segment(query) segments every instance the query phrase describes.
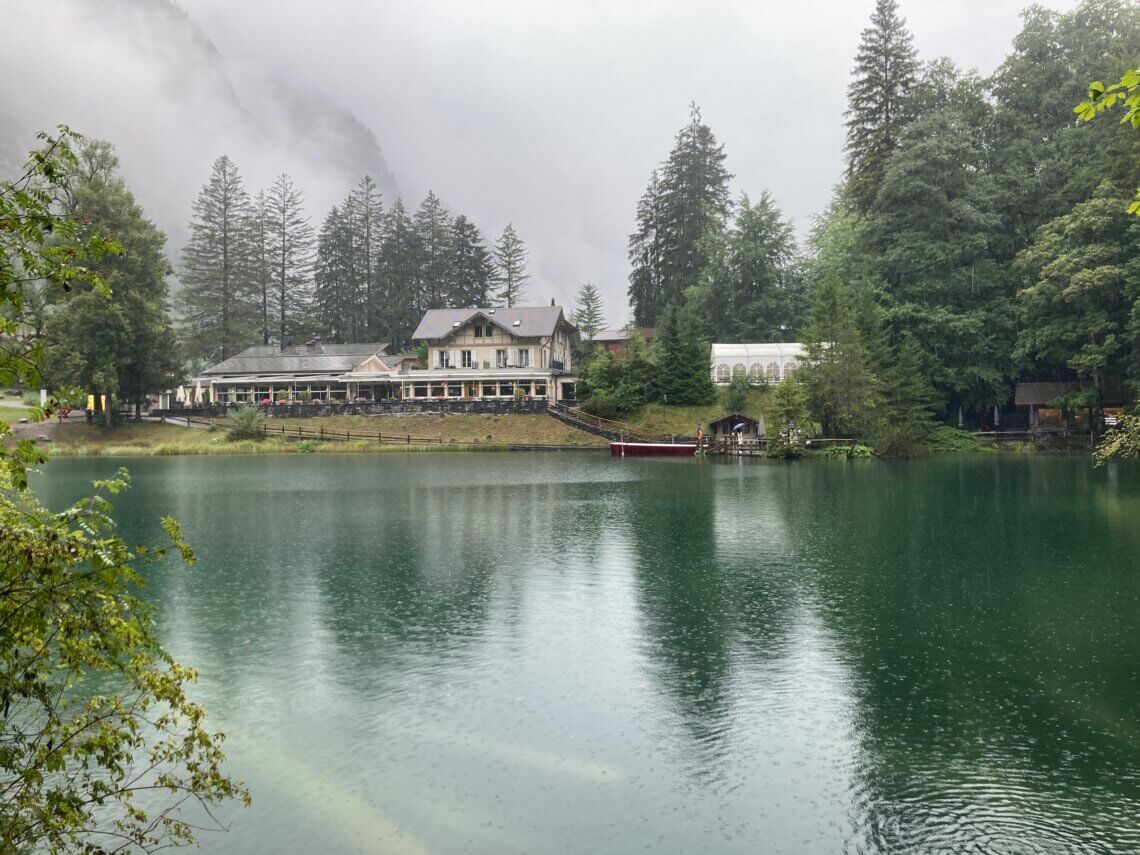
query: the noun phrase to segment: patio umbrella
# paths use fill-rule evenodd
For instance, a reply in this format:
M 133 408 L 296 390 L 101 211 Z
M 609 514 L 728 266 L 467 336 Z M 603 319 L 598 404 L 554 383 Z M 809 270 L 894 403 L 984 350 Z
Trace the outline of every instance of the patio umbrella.
M 176 402 L 183 403 L 186 401 L 186 393 L 185 389 L 182 385 L 178 385 L 176 392 L 176 396 L 175 398 Z
M 204 401 L 203 389 L 199 380 L 195 383 L 194 394 L 194 401 L 200 403 Z

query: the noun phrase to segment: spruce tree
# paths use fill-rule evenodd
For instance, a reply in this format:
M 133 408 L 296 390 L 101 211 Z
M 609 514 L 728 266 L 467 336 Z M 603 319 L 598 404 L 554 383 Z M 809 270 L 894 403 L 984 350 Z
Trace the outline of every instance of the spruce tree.
M 629 238 L 629 259 L 632 269 L 629 278 L 628 298 L 633 309 L 635 321 L 640 325 L 648 325 L 648 317 L 656 318 L 659 295 L 662 291 L 662 278 L 663 262 L 661 216 L 661 197 L 658 171 L 653 170 L 646 192 L 638 202 L 636 219 L 637 229 Z
M 423 307 L 420 302 L 422 291 L 419 283 L 421 250 L 414 224 L 408 215 L 401 199 L 397 199 L 385 215 L 379 268 L 383 310 L 380 315 L 382 325 L 381 334 L 395 351 L 407 344 L 422 314 Z
M 875 443 L 880 453 L 892 456 L 903 456 L 919 452 L 934 423 L 933 415 L 938 403 L 938 396 L 930 381 L 929 356 L 910 332 L 904 332 L 900 336 L 890 362 L 883 374 L 883 420 L 876 434 Z
M 424 290 L 421 302 L 424 309 L 442 308 L 446 303 L 448 294 L 451 253 L 451 217 L 438 197 L 430 189 L 413 219 L 421 253 L 421 268 L 419 279 Z
M 577 296 L 577 305 L 572 317 L 573 322 L 587 339 L 591 339 L 605 324 L 602 310 L 600 293 L 593 283 L 587 282 L 580 287 Z
M 258 321 L 263 345 L 269 345 L 272 325 L 273 283 L 272 266 L 269 254 L 268 233 L 268 212 L 265 191 L 259 191 L 253 201 L 251 227 L 252 243 L 252 259 L 251 274 L 258 306 Z
M 335 205 L 327 215 L 319 233 L 314 274 L 314 313 L 318 332 L 324 337 L 337 342 L 355 341 L 356 323 L 358 314 L 356 281 L 357 267 L 355 261 L 352 216 Z
M 250 200 L 236 166 L 230 158 L 224 155 L 214 161 L 209 178 L 193 204 L 189 240 L 181 253 L 180 276 L 182 287 L 179 297 L 186 354 L 190 359 L 215 362 L 232 356 L 259 338 L 256 286 L 253 276 L 254 256 L 254 220 Z
M 700 334 L 699 326 L 694 318 L 681 316 L 677 307 L 670 307 L 665 313 L 659 325 L 656 346 L 659 353 L 656 392 L 664 403 L 675 405 L 694 405 L 711 403 L 715 398 L 715 387 L 712 380 L 708 345 Z
M 897 0 L 877 0 L 870 26 L 863 30 L 852 80 L 848 88 L 847 133 L 847 185 L 853 203 L 861 212 L 869 209 L 879 189 L 890 157 L 897 145 L 902 129 L 908 121 L 907 99 L 915 83 L 918 69 L 917 56 L 905 19 L 900 17 Z
M 462 214 L 452 221 L 449 245 L 450 253 L 448 276 L 449 290 L 446 303 L 453 307 L 484 307 L 490 304 L 490 287 L 494 270 L 491 256 L 478 228 Z
M 274 307 L 276 311 L 279 343 L 283 346 L 294 338 L 305 334 L 310 318 L 313 254 L 313 232 L 303 206 L 303 196 L 286 173 L 281 173 L 267 192 L 265 216 L 268 253 L 274 290 Z
M 498 297 L 506 307 L 519 305 L 527 297 L 527 284 L 530 278 L 527 268 L 527 251 L 523 242 L 514 229 L 512 223 L 508 223 L 494 247 L 493 253 L 496 271 L 495 280 L 499 287 Z
M 383 224 L 384 210 L 381 196 L 371 176 L 365 175 L 342 207 L 351 225 L 355 287 L 352 301 L 353 311 L 350 336 L 353 341 L 377 341 L 381 339 L 383 323 L 381 315 L 383 304 L 380 283 L 380 256 L 383 239 Z
M 725 153 L 709 127 L 703 122 L 697 105 L 690 103 L 690 121 L 677 135 L 673 149 L 662 167 L 659 182 L 651 184 L 639 207 L 638 230 L 630 239 L 630 254 L 634 264 L 631 280 L 630 296 L 636 323 L 654 327 L 667 306 L 682 306 L 687 289 L 697 284 L 707 260 L 700 241 L 714 223 L 723 220 L 731 207 L 727 185 L 732 176 L 724 167 Z

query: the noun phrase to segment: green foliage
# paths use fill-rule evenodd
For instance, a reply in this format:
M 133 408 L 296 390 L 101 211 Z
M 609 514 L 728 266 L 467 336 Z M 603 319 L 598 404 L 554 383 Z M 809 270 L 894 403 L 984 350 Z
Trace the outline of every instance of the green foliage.
M 286 173 L 279 174 L 264 195 L 264 206 L 260 213 L 263 220 L 266 253 L 273 262 L 270 266 L 273 294 L 271 306 L 276 311 L 277 339 L 279 343 L 301 340 L 306 336 L 311 325 L 310 314 L 314 236 L 304 209 L 303 195 Z
M 1022 308 L 1023 323 L 1017 342 L 1017 354 L 1055 372 L 1075 372 L 1078 377 L 1091 378 L 1098 388 L 1121 383 L 1140 361 L 1140 224 L 1124 213 L 1124 197 L 1108 183 L 1104 183 L 1094 197 L 1075 206 L 1069 213 L 1048 223 L 1038 231 L 1035 242 L 1018 255 L 1017 266 L 1029 283 L 1018 295 Z
M 602 329 L 605 323 L 603 315 L 601 295 L 595 284 L 588 282 L 580 286 L 577 296 L 577 305 L 572 315 L 571 321 L 578 327 L 584 339 L 591 339 L 595 333 Z
M 933 413 L 938 395 L 930 382 L 929 358 L 912 334 L 904 333 L 883 376 L 884 393 L 881 419 L 874 433 L 876 451 L 885 456 L 903 457 L 921 453 L 934 424 Z
M 45 461 L 30 441 L 0 445 L 0 850 L 64 852 L 144 849 L 189 842 L 202 817 L 186 810 L 196 804 L 203 807 L 235 797 L 248 802 L 247 791 L 222 773 L 222 735 L 204 729 L 204 710 L 185 696 L 197 674 L 172 660 L 160 647 L 149 607 L 131 593 L 146 582 L 144 570 L 166 554 L 162 547 L 130 546 L 115 533 L 107 497 L 127 488 L 126 472 L 95 484 L 95 494 L 60 513 L 49 512 L 28 490 L 28 467 Z M 85 315 L 112 299 L 106 284 L 88 263 L 101 262 L 118 247 L 108 239 L 87 234 L 78 219 L 63 214 L 80 163 L 70 146 L 79 138 L 64 128 L 57 138 L 41 137 L 45 147 L 34 153 L 24 174 L 14 182 L 0 182 L 0 318 L 18 319 L 29 288 L 59 293 L 88 288 L 76 297 L 92 302 Z M 38 377 L 36 330 L 24 328 L 21 350 L 0 349 L 0 376 Z M 187 562 L 194 559 L 175 520 L 161 521 L 173 545 Z M 149 259 L 128 258 L 109 272 L 118 275 Z M 9 436 L 8 426 L 0 423 L 0 438 Z
M 871 459 L 874 454 L 873 448 L 860 443 L 852 445 L 843 445 L 833 444 L 822 449 L 816 456 L 828 460 L 853 460 L 858 459 L 862 460 Z
M 792 341 L 803 321 L 803 282 L 796 261 L 796 246 L 792 224 L 784 218 L 769 194 L 765 191 L 754 205 L 747 195 L 742 195 L 735 207 L 735 218 L 731 228 L 725 228 L 720 220 L 714 220 L 701 240 L 700 249 L 707 261 L 697 285 L 687 292 L 686 299 L 704 322 L 708 334 L 716 341 Z
M 498 297 L 502 304 L 508 307 L 519 305 L 526 299 L 528 282 L 530 278 L 527 268 L 527 250 L 522 240 L 514 229 L 512 223 L 508 223 L 494 246 L 493 253 L 495 267 L 494 280 L 499 288 Z
M 944 453 L 969 453 L 982 451 L 983 447 L 979 442 L 978 438 L 968 431 L 945 424 L 936 424 L 929 429 L 925 437 L 925 447 L 928 451 Z
M 265 434 L 266 416 L 255 405 L 244 405 L 239 407 L 231 414 L 228 436 L 231 441 L 249 440 L 259 440 L 264 438 Z
M 1079 104 L 1073 110 L 1081 121 L 1090 121 L 1098 115 L 1111 108 L 1119 101 L 1125 109 L 1121 124 L 1127 124 L 1133 129 L 1140 129 L 1140 69 L 1128 69 L 1118 82 L 1106 87 L 1102 81 L 1096 81 L 1090 84 L 1088 92 L 1088 100 Z M 1127 209 L 1129 214 L 1140 215 L 1140 188 Z
M 747 374 L 737 373 L 732 376 L 730 382 L 723 390 L 723 406 L 727 412 L 744 412 L 748 405 L 750 396 L 751 384 Z
M 877 194 L 891 156 L 896 147 L 909 116 L 907 101 L 915 84 L 917 63 L 912 37 L 899 13 L 897 0 L 877 0 L 870 26 L 862 32 L 852 81 L 848 89 L 847 132 L 847 177 L 848 191 L 857 209 L 863 211 L 869 209 Z
M 699 109 L 691 103 L 689 122 L 677 135 L 673 149 L 659 172 L 654 171 L 648 188 L 637 208 L 637 231 L 629 237 L 629 256 L 633 269 L 630 276 L 629 296 L 636 324 L 641 327 L 657 327 L 669 306 L 681 307 L 687 290 L 697 285 L 708 259 L 701 244 L 703 237 L 718 223 L 723 223 L 731 207 L 728 186 L 731 176 L 724 167 L 725 153 L 709 127 L 702 122 Z
M 710 368 L 709 345 L 702 337 L 696 321 L 688 315 L 680 318 L 677 309 L 670 309 L 665 315 L 655 342 L 658 354 L 656 383 L 657 395 L 663 403 L 678 405 L 708 404 L 715 400 L 716 392 L 711 376 Z
M 583 399 L 583 409 L 602 418 L 614 419 L 634 413 L 652 399 L 654 392 L 654 366 L 644 358 L 643 349 L 629 349 L 621 359 L 616 359 L 603 348 L 594 348 L 581 367 L 581 374 L 578 386 L 578 396 Z
M 1094 453 L 1094 459 L 1097 467 L 1113 460 L 1140 459 L 1140 416 L 1132 415 L 1125 415 L 1118 422 L 1116 426 L 1108 431 L 1095 448 Z
M 449 294 L 451 252 L 450 241 L 452 225 L 451 218 L 438 196 L 430 188 L 413 219 L 421 252 L 419 280 L 422 290 L 418 304 L 424 309 L 440 308 L 445 305 Z
M 806 391 L 794 377 L 788 376 L 774 387 L 767 412 L 768 450 L 769 456 L 786 458 L 797 457 L 802 453 L 805 436 L 810 432 L 809 417 Z
M 317 452 L 319 445 L 317 442 L 310 440 L 301 440 L 296 443 L 295 448 L 296 452 L 307 454 Z

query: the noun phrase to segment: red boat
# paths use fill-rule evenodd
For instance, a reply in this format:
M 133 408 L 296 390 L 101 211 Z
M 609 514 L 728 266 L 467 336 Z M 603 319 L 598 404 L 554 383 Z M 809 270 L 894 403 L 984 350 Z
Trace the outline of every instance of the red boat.
M 622 442 L 610 442 L 611 455 L 616 457 L 635 456 L 686 456 L 691 457 L 696 454 L 697 444 L 693 442 L 680 442 L 676 443 L 662 442 Z

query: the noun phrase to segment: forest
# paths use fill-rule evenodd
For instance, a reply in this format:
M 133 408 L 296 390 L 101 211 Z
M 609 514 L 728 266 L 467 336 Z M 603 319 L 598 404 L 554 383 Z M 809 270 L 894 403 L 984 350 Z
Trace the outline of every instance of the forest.
M 812 359 L 799 381 L 811 418 L 823 434 L 874 438 L 881 447 L 914 445 L 936 421 L 979 425 L 985 412 L 1009 404 L 1015 382 L 1034 380 L 1079 380 L 1071 407 L 1131 402 L 1140 372 L 1140 220 L 1127 212 L 1140 178 L 1140 135 L 1111 108 L 1102 117 L 1075 112 L 1094 81 L 1115 81 L 1140 64 L 1140 8 L 1128 0 L 1087 0 L 1069 12 L 1031 6 L 1004 62 L 989 77 L 958 68 L 950 57 L 919 57 L 897 0 L 879 0 L 860 42 L 848 87 L 846 170 L 827 209 L 815 217 L 803 243 L 768 191 L 735 189 L 728 154 L 696 105 L 635 206 L 628 244 L 630 325 L 660 330 L 656 343 L 632 346 L 621 361 L 601 355 L 584 361 L 582 392 L 598 412 L 627 412 L 644 402 L 701 403 L 716 394 L 706 375 L 708 342 L 803 341 Z M 433 191 L 411 212 L 401 199 L 385 200 L 367 175 L 313 226 L 300 188 L 284 172 L 266 189 L 250 192 L 229 156 L 217 157 L 189 214 L 189 239 L 171 266 L 164 239 L 123 183 L 112 144 L 86 139 L 62 206 L 92 230 L 115 236 L 125 251 L 86 259 L 116 295 L 110 302 L 83 288 L 29 287 L 19 321 L 41 336 L 50 383 L 107 391 L 128 402 L 254 344 L 305 340 L 376 341 L 404 349 L 423 310 L 436 307 L 525 304 L 529 279 L 526 245 L 510 222 L 491 244 L 468 216 L 451 213 Z M 605 324 L 598 286 L 585 282 L 572 316 L 587 337 Z

